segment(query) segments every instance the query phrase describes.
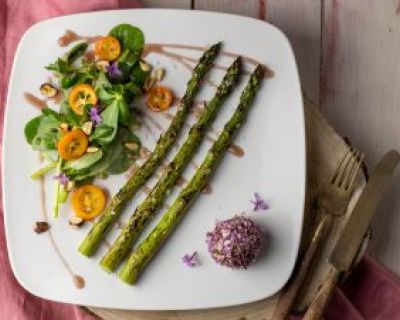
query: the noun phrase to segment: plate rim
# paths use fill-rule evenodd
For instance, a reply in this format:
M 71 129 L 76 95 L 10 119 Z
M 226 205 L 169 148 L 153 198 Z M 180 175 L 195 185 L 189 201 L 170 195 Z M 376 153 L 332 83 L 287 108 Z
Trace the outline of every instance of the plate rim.
M 299 156 L 303 162 L 302 170 L 303 180 L 301 187 L 302 201 L 299 205 L 302 209 L 302 213 L 299 218 L 300 222 L 300 226 L 296 235 L 294 235 L 297 245 L 294 249 L 296 253 L 287 274 L 285 276 L 281 286 L 277 286 L 269 295 L 256 299 L 244 300 L 239 304 L 235 302 L 216 306 L 193 308 L 194 307 L 177 309 L 171 308 L 132 308 L 120 306 L 115 307 L 114 303 L 106 304 L 89 303 L 84 306 L 107 308 L 117 308 L 123 310 L 146 310 L 150 311 L 185 310 L 196 310 L 222 308 L 248 304 L 269 298 L 276 294 L 286 283 L 293 272 L 298 257 L 302 234 L 304 226 L 304 214 L 306 199 L 307 173 L 307 146 L 304 104 L 298 67 L 292 46 L 285 33 L 274 25 L 266 21 L 250 17 L 223 12 L 203 11 L 185 9 L 141 8 L 134 8 L 132 9 L 115 9 L 76 13 L 53 17 L 37 22 L 29 27 L 24 33 L 18 43 L 14 56 L 9 78 L 5 103 L 3 126 L 2 152 L 1 159 L 2 163 L 1 168 L 1 174 L 2 198 L 6 247 L 8 252 L 8 256 L 13 274 L 20 285 L 27 291 L 38 297 L 50 300 L 65 303 L 75 304 L 79 303 L 72 299 L 55 299 L 34 289 L 27 285 L 21 276 L 18 269 L 15 264 L 13 251 L 9 239 L 9 233 L 7 220 L 9 215 L 8 210 L 9 205 L 7 198 L 8 193 L 5 184 L 5 146 L 8 145 L 8 120 L 9 106 L 11 97 L 10 90 L 14 81 L 15 76 L 16 62 L 21 54 L 21 45 L 35 30 L 44 24 L 59 20 L 61 21 L 67 17 L 77 17 L 91 15 L 98 15 L 104 13 L 118 13 L 131 11 L 138 12 L 142 11 L 167 12 L 212 16 L 226 16 L 233 17 L 240 20 L 255 21 L 258 23 L 269 25 L 274 31 L 279 33 L 282 38 L 286 43 L 290 55 L 294 62 L 294 70 L 297 86 L 296 90 L 300 100 L 300 115 L 301 137 L 303 148 L 301 148 Z

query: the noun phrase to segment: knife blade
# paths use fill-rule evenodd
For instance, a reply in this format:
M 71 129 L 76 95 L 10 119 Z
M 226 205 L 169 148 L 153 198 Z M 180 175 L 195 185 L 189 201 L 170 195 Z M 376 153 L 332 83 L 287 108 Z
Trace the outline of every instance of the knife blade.
M 370 177 L 368 182 L 356 204 L 346 225 L 342 231 L 341 236 L 335 245 L 334 249 L 328 261 L 339 271 L 345 271 L 349 270 L 358 251 L 363 240 L 364 236 L 367 231 L 372 218 L 381 199 L 388 187 L 391 181 L 391 177 L 396 167 L 400 160 L 400 155 L 397 151 L 392 150 L 385 155 L 376 167 Z

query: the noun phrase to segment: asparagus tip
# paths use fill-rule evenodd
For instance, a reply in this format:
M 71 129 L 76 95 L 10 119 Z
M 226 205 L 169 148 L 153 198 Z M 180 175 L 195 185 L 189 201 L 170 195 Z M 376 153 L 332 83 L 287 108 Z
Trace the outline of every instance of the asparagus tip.
M 211 46 L 210 49 L 220 50 L 222 46 L 222 41 L 221 41 L 219 42 L 218 42 Z

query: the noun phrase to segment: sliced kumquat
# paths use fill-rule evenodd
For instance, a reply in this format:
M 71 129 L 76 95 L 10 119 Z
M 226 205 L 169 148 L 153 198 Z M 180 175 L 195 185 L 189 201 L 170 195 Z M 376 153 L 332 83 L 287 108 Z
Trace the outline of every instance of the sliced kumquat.
M 114 60 L 120 55 L 121 51 L 121 47 L 120 43 L 117 38 L 111 36 L 107 36 L 98 40 L 95 44 L 95 52 L 96 56 L 103 60 L 110 61 Z
M 74 86 L 71 91 L 69 97 L 69 104 L 71 108 L 75 113 L 79 115 L 83 115 L 85 110 L 85 105 L 96 105 L 98 100 L 93 86 L 89 84 L 79 84 Z
M 72 197 L 72 206 L 74 211 L 77 216 L 85 220 L 89 220 L 94 218 L 101 214 L 105 206 L 106 201 L 106 197 L 104 191 L 100 188 L 94 185 L 84 185 L 74 190 Z
M 81 130 L 77 129 L 68 132 L 64 135 L 62 137 L 59 141 L 57 146 L 58 152 L 61 158 L 65 160 L 74 160 L 79 158 L 86 152 L 89 142 L 87 135 Z
M 168 88 L 160 86 L 156 86 L 151 88 L 149 92 L 146 100 L 146 104 L 149 109 L 156 112 L 160 112 L 166 110 L 171 107 L 171 106 L 173 102 L 173 95 L 172 91 Z

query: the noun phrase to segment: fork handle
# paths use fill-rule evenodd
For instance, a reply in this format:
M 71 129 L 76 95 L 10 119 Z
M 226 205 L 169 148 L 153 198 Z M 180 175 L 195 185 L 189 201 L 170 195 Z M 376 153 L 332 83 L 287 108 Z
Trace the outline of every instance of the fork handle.
M 300 264 L 299 263 L 298 269 L 294 275 L 289 281 L 279 299 L 272 316 L 270 319 L 277 320 L 285 320 L 288 316 L 309 271 L 309 268 L 321 244 L 326 233 L 326 231 L 330 224 L 331 219 L 331 215 L 326 215 L 319 224 L 310 244 L 307 249 Z
M 327 305 L 331 298 L 335 288 L 338 282 L 341 272 L 333 266 L 332 267 L 325 281 L 317 293 L 302 320 L 317 320 L 322 319 L 323 314 Z

